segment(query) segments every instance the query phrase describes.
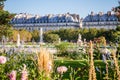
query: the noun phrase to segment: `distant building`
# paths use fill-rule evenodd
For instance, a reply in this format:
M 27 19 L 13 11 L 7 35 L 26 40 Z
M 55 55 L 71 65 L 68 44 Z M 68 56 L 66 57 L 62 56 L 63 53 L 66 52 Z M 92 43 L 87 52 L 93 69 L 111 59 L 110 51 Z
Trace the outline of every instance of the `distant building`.
M 59 30 L 61 28 L 65 28 L 63 29 L 70 28 L 77 28 L 81 27 L 80 24 L 80 20 L 79 15 L 75 14 L 68 14 L 70 13 L 64 14 L 56 14 L 58 15 L 49 14 L 45 16 L 35 15 L 28 14 L 24 13 L 22 13 L 15 15 L 15 16 L 10 22 L 13 26 L 15 29 L 25 29 L 31 31 L 36 30 L 40 30 L 41 27 L 43 30 L 43 31 L 52 30 Z
M 105 14 L 102 12 L 97 13 L 99 14 L 94 14 L 94 12 L 90 12 L 92 13 L 90 14 L 83 19 L 82 24 L 83 28 L 100 28 L 111 29 L 115 29 L 117 25 L 120 25 L 120 22 L 119 22 L 117 17 L 113 12 L 109 11 Z
M 25 29 L 31 31 L 36 30 L 40 30 L 41 27 L 44 30 L 42 31 L 54 30 L 58 30 L 62 28 L 66 29 L 71 28 L 77 29 L 82 28 L 96 28 L 101 29 L 99 28 L 111 29 L 115 29 L 116 27 L 116 26 L 120 25 L 120 21 L 119 23 L 117 16 L 113 13 L 115 12 L 108 11 L 108 12 L 104 14 L 103 12 L 98 12 L 100 13 L 96 14 L 93 12 L 84 18 L 80 18 L 78 14 L 68 14 L 70 13 L 62 14 L 56 14 L 58 15 L 49 14 L 45 16 L 35 15 L 30 14 L 22 13 L 15 15 L 15 17 L 11 20 L 10 24 L 11 23 L 15 29 Z

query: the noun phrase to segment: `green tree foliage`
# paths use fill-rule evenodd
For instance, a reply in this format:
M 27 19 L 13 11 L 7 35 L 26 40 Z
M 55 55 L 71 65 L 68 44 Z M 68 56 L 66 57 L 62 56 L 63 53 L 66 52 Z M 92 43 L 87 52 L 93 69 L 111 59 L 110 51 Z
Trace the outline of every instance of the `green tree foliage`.
M 59 35 L 57 34 L 47 34 L 44 36 L 44 40 L 49 43 L 55 43 L 59 41 Z
M 5 0 L 0 0 L 0 39 L 4 34 L 5 36 L 10 38 L 12 35 L 12 29 L 10 24 L 9 23 L 9 22 L 12 18 L 14 15 L 9 13 L 8 11 L 3 10 L 4 5 L 4 1 L 7 1 Z
M 120 19 L 120 6 L 116 6 L 115 8 L 112 8 L 112 12 L 113 10 L 118 18 L 119 21 Z M 119 3 L 120 5 L 120 2 Z
M 32 36 L 32 40 L 33 38 L 36 42 L 39 41 L 39 31 L 37 30 L 33 30 L 35 31 L 31 32 Z
M 21 40 L 26 41 L 31 41 L 32 36 L 30 32 L 26 30 L 22 29 L 19 31 Z
M 48 36 L 46 35 L 53 34 L 58 34 L 62 41 L 66 40 L 70 42 L 71 41 L 75 41 L 76 42 L 78 38 L 78 35 L 81 34 L 82 36 L 82 40 L 85 39 L 88 41 L 90 40 L 94 40 L 94 38 L 98 38 L 104 36 L 106 38 L 107 42 L 112 42 L 110 41 L 115 42 L 116 40 L 117 39 L 118 39 L 120 35 L 120 27 L 119 26 L 115 29 L 110 29 L 108 30 L 103 28 L 99 29 L 94 28 L 86 29 L 87 28 L 79 29 L 62 29 L 54 31 L 51 31 L 45 32 L 45 36 L 44 37 Z M 45 39 L 47 38 L 43 38 Z
M 1 39 L 3 35 L 7 37 L 11 38 L 12 34 L 13 34 L 12 29 L 11 27 L 7 27 L 10 25 L 0 25 L 0 39 Z
M 12 37 L 13 41 L 17 41 L 17 35 L 20 34 L 20 40 L 22 40 L 26 42 L 31 41 L 32 36 L 30 32 L 26 30 L 22 29 L 21 30 L 17 31 L 19 30 L 14 30 L 13 33 L 13 39 Z
M 105 38 L 109 41 L 115 42 L 118 38 L 120 35 L 120 30 L 119 32 L 120 28 L 119 26 L 114 30 L 115 29 L 107 30 L 103 33 L 103 36 L 105 36 Z
M 120 26 L 117 26 L 116 30 L 119 31 L 120 31 Z
M 106 29 L 102 28 L 97 30 L 97 33 L 96 37 L 106 36 L 105 35 Z
M 65 40 L 66 38 L 66 30 L 64 29 L 60 29 L 58 35 L 59 33 L 59 37 L 60 35 L 61 40 Z
M 84 38 L 88 40 L 87 37 L 88 39 L 87 33 L 88 35 L 89 30 L 85 28 L 83 29 L 82 29 L 80 33 L 82 36 L 82 38 Z
M 60 36 L 61 40 L 76 41 L 77 40 L 79 32 L 79 30 L 73 29 L 61 29 L 59 30 L 55 31 L 57 32 L 53 31 Z
M 120 36 L 120 31 L 116 31 L 115 33 L 114 31 L 112 35 L 111 38 L 112 36 L 111 40 L 113 41 L 117 41 Z
M 0 10 L 0 25 L 1 25 L 5 24 L 4 25 L 8 24 L 11 19 L 13 16 L 13 14 L 10 14 L 8 11 Z
M 86 37 L 88 40 L 92 40 L 96 37 L 97 33 L 97 29 L 95 28 L 91 28 L 90 27 L 89 32 L 86 33 Z
M 56 49 L 57 49 L 59 54 L 61 55 L 59 56 L 63 56 L 67 54 L 67 51 L 68 47 L 70 44 L 66 42 L 62 42 L 62 43 L 55 45 Z
M 13 41 L 17 41 L 17 36 L 19 33 L 19 31 L 17 30 L 13 30 L 13 36 L 12 37 Z
M 0 0 L 0 9 L 3 9 L 4 5 L 4 1 L 7 1 L 5 0 Z

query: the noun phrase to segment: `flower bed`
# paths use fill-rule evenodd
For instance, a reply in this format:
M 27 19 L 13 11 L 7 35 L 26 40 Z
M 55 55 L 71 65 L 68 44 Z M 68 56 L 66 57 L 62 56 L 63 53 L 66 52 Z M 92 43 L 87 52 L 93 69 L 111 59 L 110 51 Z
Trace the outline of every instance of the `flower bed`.
M 4 56 L 4 59 L 1 59 L 6 61 L 3 61 L 0 65 L 0 79 L 5 80 L 12 80 L 11 75 L 13 78 L 15 74 L 16 80 L 23 80 L 25 79 L 22 78 L 26 77 L 25 78 L 27 77 L 27 79 L 24 80 L 27 80 L 28 78 L 28 80 L 32 79 L 30 80 L 34 80 L 36 79 L 40 80 L 44 79 L 43 74 L 41 74 L 39 73 L 37 63 L 36 65 L 37 59 L 35 54 L 25 54 L 21 53 L 7 54 L 4 53 L 0 55 Z M 85 60 L 54 60 L 54 61 L 53 65 L 54 64 L 53 70 L 51 77 L 52 75 L 52 80 L 60 79 L 61 78 L 62 80 L 66 79 L 71 80 L 77 79 L 78 80 L 88 80 L 89 76 L 88 77 L 89 71 L 89 61 Z M 101 60 L 96 60 L 94 61 L 96 73 L 97 76 L 96 76 L 98 80 L 100 80 L 104 79 L 106 74 L 104 73 L 106 72 L 105 63 Z M 108 61 L 109 74 L 109 78 L 113 80 L 116 79 L 116 76 L 112 75 L 115 74 L 114 64 L 110 61 Z M 58 70 L 56 70 L 62 66 L 64 66 L 64 68 L 62 68 Z M 120 65 L 120 62 L 119 63 Z

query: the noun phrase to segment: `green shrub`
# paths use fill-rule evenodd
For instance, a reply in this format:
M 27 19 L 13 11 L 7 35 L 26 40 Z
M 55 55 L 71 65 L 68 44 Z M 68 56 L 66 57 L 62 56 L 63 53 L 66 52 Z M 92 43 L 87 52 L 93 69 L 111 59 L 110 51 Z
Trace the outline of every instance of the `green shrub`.
M 55 45 L 55 47 L 58 51 L 59 54 L 63 54 L 67 52 L 69 44 L 68 42 L 62 42 L 62 43 Z

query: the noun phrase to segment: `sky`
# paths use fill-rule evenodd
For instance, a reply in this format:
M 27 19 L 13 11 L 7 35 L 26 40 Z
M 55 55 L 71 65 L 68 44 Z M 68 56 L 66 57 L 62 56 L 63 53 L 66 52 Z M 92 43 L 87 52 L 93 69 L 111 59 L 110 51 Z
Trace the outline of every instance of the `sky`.
M 92 10 L 94 13 L 97 13 L 101 11 L 105 13 L 108 11 L 109 11 L 113 8 L 111 7 L 115 7 L 119 5 L 118 2 L 118 0 L 8 0 L 5 3 L 5 7 L 3 8 L 11 13 L 24 13 L 35 14 L 33 15 L 37 14 L 41 15 L 52 14 L 61 14 L 68 13 L 68 12 L 72 14 L 79 14 L 81 18 L 82 16 L 83 18 L 89 14 L 90 14 Z

